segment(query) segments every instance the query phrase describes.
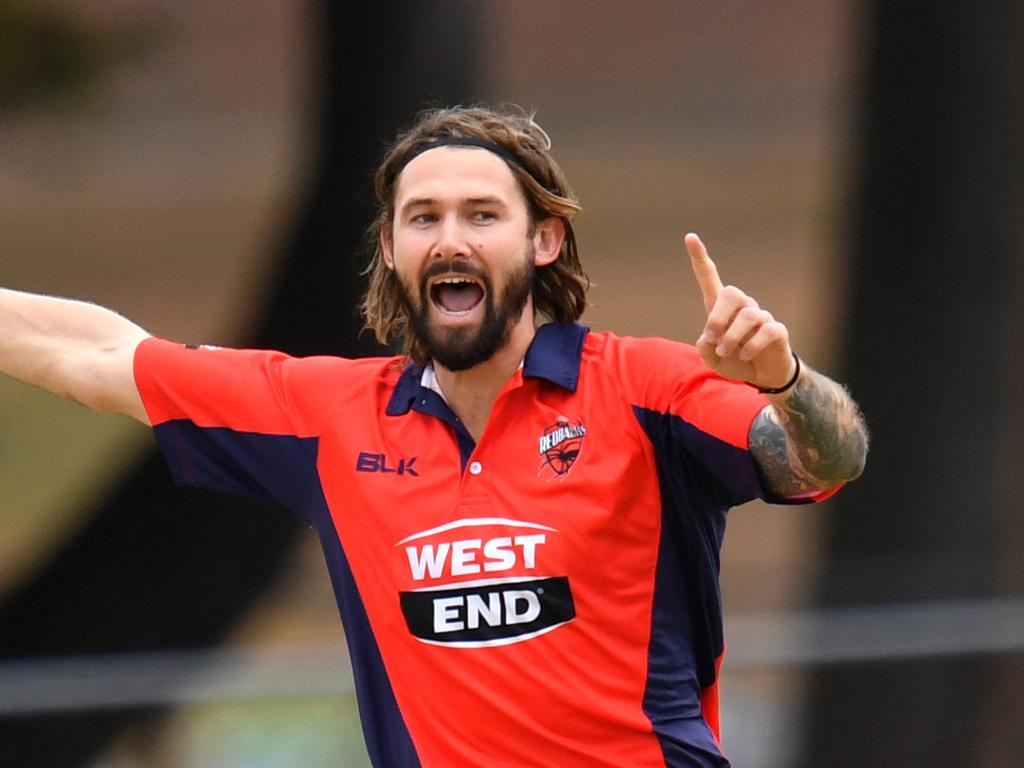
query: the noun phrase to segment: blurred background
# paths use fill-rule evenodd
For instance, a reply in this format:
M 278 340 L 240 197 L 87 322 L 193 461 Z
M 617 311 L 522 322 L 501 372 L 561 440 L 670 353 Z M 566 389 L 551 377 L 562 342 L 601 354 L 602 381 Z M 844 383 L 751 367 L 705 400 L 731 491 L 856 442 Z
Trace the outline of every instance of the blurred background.
M 693 3 L 680 0 L 380 0 L 374 3 L 261 0 L 6 0 L 0 4 L 0 285 L 104 303 L 168 339 L 350 355 L 377 353 L 353 312 L 363 286 L 361 236 L 373 213 L 369 179 L 386 141 L 429 104 L 514 102 L 537 113 L 584 207 L 577 224 L 583 260 L 594 283 L 586 322 L 598 329 L 693 340 L 701 328 L 701 306 L 680 241 L 686 230 L 702 233 L 726 281 L 742 285 L 788 324 L 802 358 L 850 385 L 874 432 L 867 474 L 835 499 L 817 507 L 745 506 L 733 511 L 722 560 L 729 651 L 722 682 L 724 748 L 736 766 L 1024 766 L 1024 380 L 1021 223 L 1021 8 L 1012 0 L 941 3 L 848 0 Z M 342 632 L 317 542 L 286 513 L 172 487 L 149 432 L 120 417 L 101 417 L 3 378 L 0 382 L 0 764 L 15 766 L 366 766 Z

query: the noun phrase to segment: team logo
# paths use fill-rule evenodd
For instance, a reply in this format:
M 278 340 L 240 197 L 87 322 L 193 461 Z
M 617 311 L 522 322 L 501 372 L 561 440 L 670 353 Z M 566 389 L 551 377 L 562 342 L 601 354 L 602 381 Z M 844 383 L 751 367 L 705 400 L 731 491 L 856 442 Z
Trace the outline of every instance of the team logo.
M 403 553 L 406 589 L 399 591 L 400 606 L 410 633 L 423 643 L 452 647 L 475 648 L 515 644 L 542 635 L 574 619 L 575 609 L 568 578 L 557 573 L 563 560 L 559 530 L 542 524 L 499 518 L 471 518 L 458 520 L 408 536 L 395 544 Z
M 571 424 L 565 416 L 559 416 L 556 423 L 546 428 L 539 440 L 539 451 L 542 461 L 539 473 L 550 470 L 552 477 L 565 477 L 580 455 L 587 430 L 580 419 Z

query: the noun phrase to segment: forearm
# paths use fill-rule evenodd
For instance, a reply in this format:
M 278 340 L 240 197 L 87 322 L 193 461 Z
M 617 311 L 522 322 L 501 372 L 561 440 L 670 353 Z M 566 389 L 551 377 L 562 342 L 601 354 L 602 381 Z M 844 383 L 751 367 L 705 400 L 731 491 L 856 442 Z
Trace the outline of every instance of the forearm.
M 132 360 L 136 345 L 147 336 L 146 332 L 133 323 L 111 311 L 88 303 L 0 289 L 0 371 L 15 378 L 104 412 L 121 412 L 145 420 L 132 373 Z
M 804 366 L 797 381 L 786 393 L 768 396 L 772 403 L 755 420 L 750 432 L 750 446 L 769 490 L 777 496 L 793 496 L 826 489 L 859 476 L 864 468 L 868 444 L 867 430 L 858 408 L 844 388 L 824 375 Z

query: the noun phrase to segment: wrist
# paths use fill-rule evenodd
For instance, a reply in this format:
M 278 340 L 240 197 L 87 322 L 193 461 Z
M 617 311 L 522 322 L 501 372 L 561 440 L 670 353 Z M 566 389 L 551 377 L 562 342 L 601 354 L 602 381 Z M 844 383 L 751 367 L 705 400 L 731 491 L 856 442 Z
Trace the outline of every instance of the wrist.
M 770 395 L 778 395 L 786 393 L 795 385 L 799 378 L 801 373 L 801 363 L 799 358 L 794 351 L 792 354 L 794 365 L 794 370 L 790 379 L 783 385 L 779 387 L 764 387 L 754 384 L 755 388 L 763 394 Z

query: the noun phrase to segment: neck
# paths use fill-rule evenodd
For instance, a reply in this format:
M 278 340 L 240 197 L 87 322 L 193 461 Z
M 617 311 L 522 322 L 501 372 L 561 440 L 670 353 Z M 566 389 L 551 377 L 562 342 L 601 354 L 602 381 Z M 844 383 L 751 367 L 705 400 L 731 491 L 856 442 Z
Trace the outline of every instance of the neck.
M 449 405 L 476 441 L 480 439 L 494 403 L 500 391 L 520 366 L 536 332 L 533 317 L 532 307 L 528 304 L 519 320 L 513 328 L 508 341 L 491 358 L 469 369 L 461 371 L 451 371 L 435 362 L 434 367 L 438 383 Z

